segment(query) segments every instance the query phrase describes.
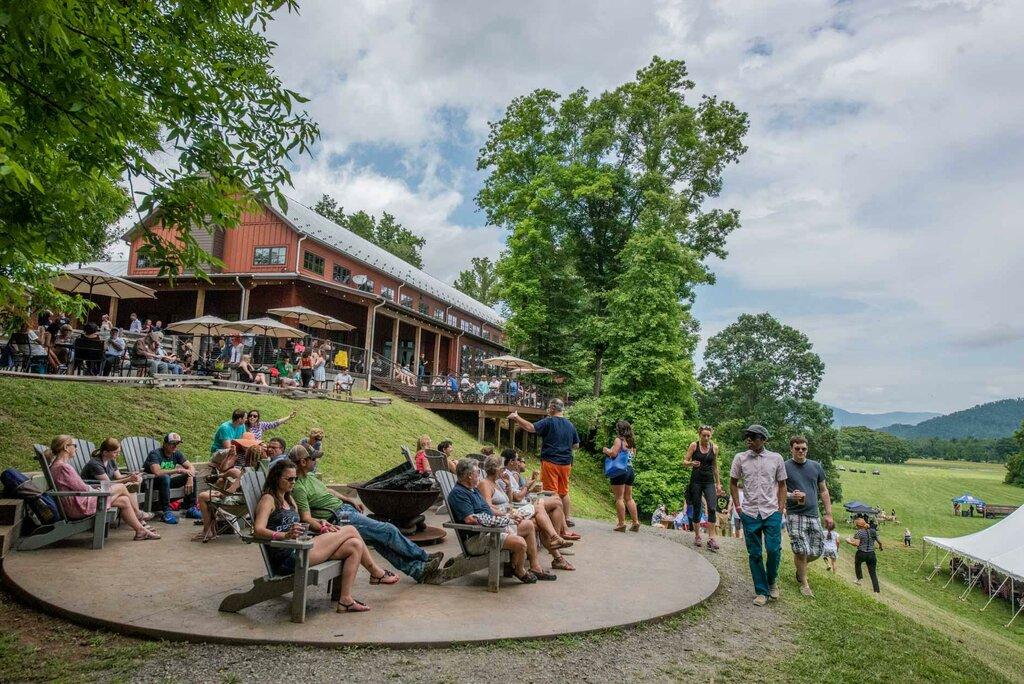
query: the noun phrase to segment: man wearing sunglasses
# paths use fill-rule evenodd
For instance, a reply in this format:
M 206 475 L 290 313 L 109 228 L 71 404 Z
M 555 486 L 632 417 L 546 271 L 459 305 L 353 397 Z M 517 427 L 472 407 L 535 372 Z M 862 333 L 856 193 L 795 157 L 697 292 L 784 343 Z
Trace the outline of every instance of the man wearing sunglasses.
M 813 592 L 809 586 L 807 578 L 808 563 L 823 555 L 824 533 L 820 520 L 818 503 L 819 495 L 824 508 L 826 524 L 832 522 L 832 508 L 823 467 L 816 461 L 808 458 L 808 443 L 805 437 L 797 435 L 790 438 L 791 458 L 785 461 L 787 476 L 786 484 L 787 488 L 786 524 L 794 557 L 797 579 L 801 586 L 801 594 L 812 598 Z
M 781 541 L 782 521 L 786 510 L 787 472 L 781 455 L 764 448 L 770 433 L 762 426 L 754 423 L 743 432 L 748 449 L 734 456 L 730 472 L 731 493 L 742 523 L 756 595 L 753 601 L 756 606 L 764 606 L 770 598 L 775 599 L 779 597 L 777 578 L 781 557 Z M 739 483 L 742 479 L 745 498 L 740 506 Z

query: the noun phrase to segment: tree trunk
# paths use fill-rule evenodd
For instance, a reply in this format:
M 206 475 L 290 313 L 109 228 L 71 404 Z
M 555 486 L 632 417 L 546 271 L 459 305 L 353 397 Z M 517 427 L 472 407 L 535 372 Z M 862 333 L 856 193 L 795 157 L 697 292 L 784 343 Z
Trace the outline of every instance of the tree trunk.
M 594 397 L 599 398 L 602 390 L 603 372 L 603 347 L 599 346 L 595 351 L 595 368 L 594 391 Z

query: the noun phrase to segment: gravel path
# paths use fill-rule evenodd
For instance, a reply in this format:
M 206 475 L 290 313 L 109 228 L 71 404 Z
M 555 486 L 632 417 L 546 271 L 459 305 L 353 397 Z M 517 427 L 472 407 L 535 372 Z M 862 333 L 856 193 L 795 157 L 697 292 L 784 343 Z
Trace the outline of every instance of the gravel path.
M 717 555 L 704 552 L 722 575 L 719 591 L 702 606 L 663 622 L 583 636 L 567 636 L 552 640 L 531 640 L 445 649 L 318 649 L 295 647 L 196 645 L 170 644 L 137 671 L 133 681 L 143 682 L 194 681 L 247 682 L 283 680 L 330 681 L 334 680 L 424 682 L 535 682 L 570 678 L 586 682 L 629 681 L 713 681 L 728 678 L 735 668 L 756 660 L 789 636 L 783 605 L 757 608 L 751 604 L 752 588 L 742 543 L 730 538 Z M 692 535 L 667 531 L 660 534 L 682 543 L 692 539 Z M 623 596 L 607 600 L 628 601 L 628 583 L 624 582 Z M 652 568 L 651 572 L 672 573 L 675 568 Z M 501 616 L 480 616 L 497 620 Z

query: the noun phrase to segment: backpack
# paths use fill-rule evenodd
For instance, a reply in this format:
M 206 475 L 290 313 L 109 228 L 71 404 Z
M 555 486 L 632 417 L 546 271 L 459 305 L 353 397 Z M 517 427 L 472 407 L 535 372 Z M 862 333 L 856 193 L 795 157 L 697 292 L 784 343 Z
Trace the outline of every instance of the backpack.
M 26 502 L 26 510 L 28 514 L 25 518 L 23 524 L 23 532 L 28 533 L 40 526 L 52 524 L 61 519 L 59 508 L 54 498 L 41 491 L 28 476 L 13 468 L 9 468 L 0 473 L 0 479 L 5 495 L 21 499 Z

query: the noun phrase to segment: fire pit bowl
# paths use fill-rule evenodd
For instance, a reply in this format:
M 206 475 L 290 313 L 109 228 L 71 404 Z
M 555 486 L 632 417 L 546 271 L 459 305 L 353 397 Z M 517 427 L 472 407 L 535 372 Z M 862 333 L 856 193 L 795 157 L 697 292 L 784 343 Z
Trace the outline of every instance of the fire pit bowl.
M 378 516 L 398 523 L 412 520 L 424 513 L 437 499 L 439 491 L 434 489 L 420 491 L 388 490 L 369 488 L 362 485 L 350 485 L 358 494 L 361 501 L 369 510 Z

